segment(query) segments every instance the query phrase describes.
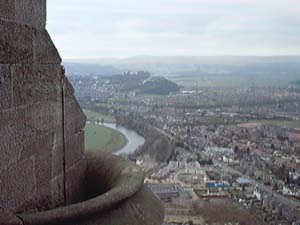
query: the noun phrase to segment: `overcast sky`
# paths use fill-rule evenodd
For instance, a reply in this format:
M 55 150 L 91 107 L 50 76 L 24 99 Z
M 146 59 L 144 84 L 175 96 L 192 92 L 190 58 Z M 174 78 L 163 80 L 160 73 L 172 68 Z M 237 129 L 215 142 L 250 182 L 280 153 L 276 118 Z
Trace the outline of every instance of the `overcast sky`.
M 55 43 L 64 59 L 77 58 L 128 57 L 142 55 L 172 56 L 185 55 L 197 56 L 210 55 L 300 55 L 300 0 L 294 0 L 104 0 L 48 0 L 48 20 L 47 27 Z

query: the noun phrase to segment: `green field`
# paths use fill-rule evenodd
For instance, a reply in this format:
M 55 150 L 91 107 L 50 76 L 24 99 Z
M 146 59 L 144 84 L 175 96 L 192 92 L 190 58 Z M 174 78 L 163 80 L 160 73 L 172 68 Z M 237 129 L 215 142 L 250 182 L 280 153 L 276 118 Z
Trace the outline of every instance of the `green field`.
M 100 122 L 103 118 L 104 120 L 104 122 L 111 123 L 115 123 L 115 118 L 113 116 L 109 115 L 105 115 L 101 113 L 89 111 L 90 110 L 83 110 L 88 120 L 93 121 L 99 120 Z
M 110 152 L 114 152 L 120 149 L 126 145 L 127 141 L 125 136 L 121 133 L 111 128 L 105 127 L 106 126 L 94 125 L 87 125 L 85 128 L 85 149 L 88 150 L 93 151 Z
M 261 125 L 272 126 L 283 127 L 293 129 L 300 129 L 300 121 L 284 120 L 277 119 L 279 120 L 273 119 L 263 119 L 259 120 L 251 120 L 245 121 L 242 123 L 240 124 L 244 125 L 253 126 Z
M 285 127 L 295 129 L 300 128 L 300 121 L 283 120 L 254 120 L 252 121 L 248 121 L 251 123 L 259 123 L 264 125 L 273 126 Z
M 170 77 L 168 78 L 179 85 L 183 86 L 185 90 L 195 90 L 203 88 L 246 88 L 254 86 L 257 87 L 284 87 L 288 85 L 289 83 L 288 81 L 282 80 L 259 79 L 255 79 L 251 80 L 240 77 L 232 76 L 234 77 L 213 77 L 209 79 L 207 78 L 203 78 L 195 76 L 180 76 L 175 77 Z

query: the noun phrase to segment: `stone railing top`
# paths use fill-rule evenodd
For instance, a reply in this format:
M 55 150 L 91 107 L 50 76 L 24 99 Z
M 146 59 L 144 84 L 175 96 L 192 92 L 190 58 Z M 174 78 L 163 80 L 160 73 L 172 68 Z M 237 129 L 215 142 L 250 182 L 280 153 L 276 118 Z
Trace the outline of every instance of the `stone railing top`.
M 113 225 L 127 224 L 136 225 L 142 224 L 147 225 L 161 225 L 163 220 L 164 211 L 160 202 L 152 193 L 145 188 L 143 183 L 144 179 L 144 174 L 133 164 L 116 156 L 101 154 L 87 153 L 87 161 L 86 182 L 88 195 L 87 200 L 79 203 L 51 210 L 29 214 L 26 213 L 17 215 L 23 221 L 24 225 L 54 225 L 58 224 L 62 225 L 72 223 L 81 225 L 86 223 L 85 219 L 95 218 L 89 224 L 94 225 L 107 224 L 108 220 Z M 140 208 L 136 208 L 138 204 Z M 112 221 L 115 219 L 117 222 Z M 128 205 L 123 205 L 127 203 Z M 121 216 L 119 211 L 121 211 Z

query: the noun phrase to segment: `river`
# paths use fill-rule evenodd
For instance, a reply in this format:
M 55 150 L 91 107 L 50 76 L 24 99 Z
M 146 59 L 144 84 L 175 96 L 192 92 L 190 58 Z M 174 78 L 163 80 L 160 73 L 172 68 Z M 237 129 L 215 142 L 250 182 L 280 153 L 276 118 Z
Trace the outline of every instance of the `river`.
M 130 154 L 137 150 L 139 146 L 141 146 L 145 143 L 145 139 L 134 131 L 121 126 L 117 126 L 116 124 L 112 123 L 105 123 L 101 125 L 114 129 L 120 132 L 125 136 L 127 140 L 127 144 L 121 149 L 116 151 L 114 154 L 117 155 L 125 154 L 126 155 Z

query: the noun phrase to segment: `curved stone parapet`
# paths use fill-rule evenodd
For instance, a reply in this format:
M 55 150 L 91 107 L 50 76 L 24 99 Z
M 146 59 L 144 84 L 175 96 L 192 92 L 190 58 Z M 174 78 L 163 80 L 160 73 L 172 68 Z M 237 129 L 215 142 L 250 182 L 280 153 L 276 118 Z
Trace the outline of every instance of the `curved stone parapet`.
M 84 130 L 86 118 L 75 97 L 73 88 L 65 75 L 65 71 L 61 64 L 61 58 L 45 27 L 46 23 L 46 0 L 6 0 L 0 2 L 0 176 L 0 225 L 149 225 L 161 225 L 163 218 L 163 208 L 160 202 L 143 184 L 144 177 L 138 168 L 118 157 L 84 152 Z
M 16 216 L 23 221 L 23 225 L 161 225 L 164 217 L 164 212 L 162 204 L 143 183 L 144 177 L 143 173 L 133 164 L 116 156 L 91 153 L 87 154 L 86 184 L 84 197 L 88 200 L 71 205 L 46 211 L 29 214 L 20 214 Z

